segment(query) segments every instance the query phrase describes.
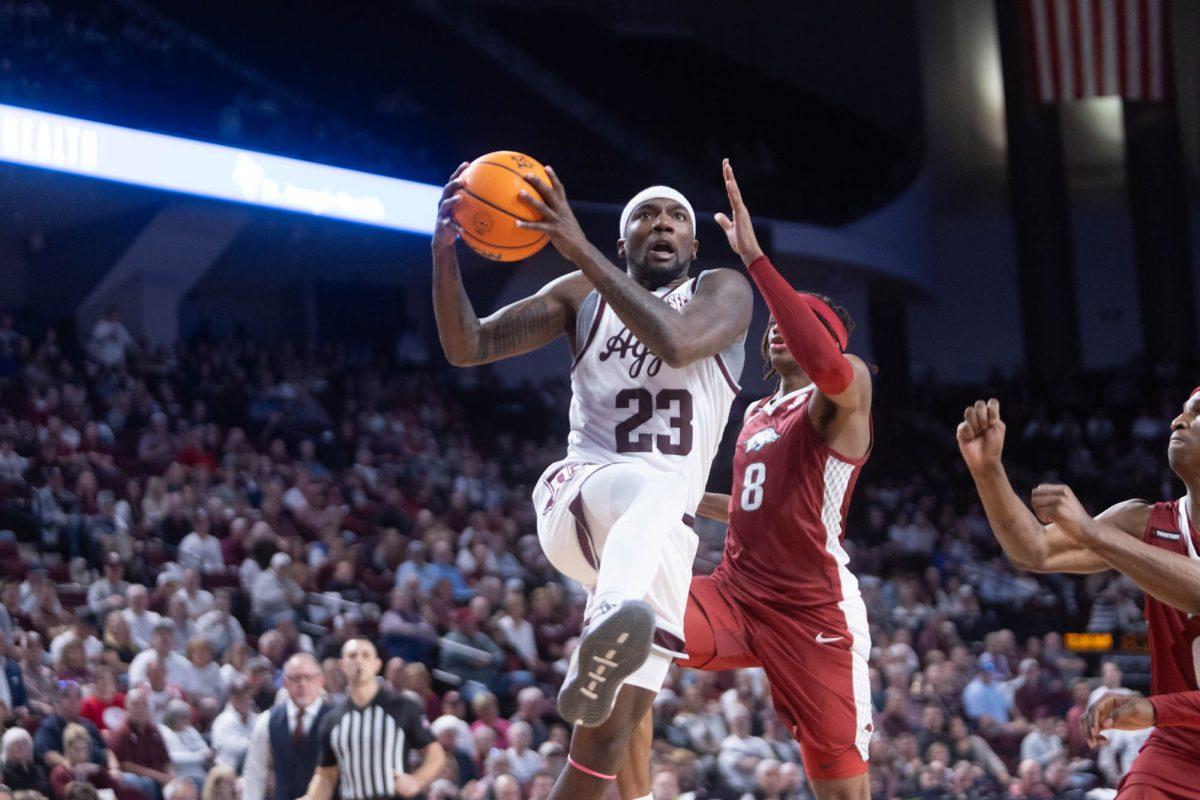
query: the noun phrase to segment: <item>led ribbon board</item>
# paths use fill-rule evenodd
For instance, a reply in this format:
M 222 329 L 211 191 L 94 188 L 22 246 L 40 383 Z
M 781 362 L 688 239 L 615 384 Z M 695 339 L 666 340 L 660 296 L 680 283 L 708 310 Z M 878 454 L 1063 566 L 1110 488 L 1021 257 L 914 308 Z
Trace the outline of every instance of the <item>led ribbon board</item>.
M 73 118 L 0 104 L 0 160 L 25 165 L 142 186 L 431 235 L 441 187 L 229 147 Z
M 1112 633 L 1106 632 L 1074 632 L 1065 634 L 1064 643 L 1067 649 L 1074 652 L 1107 652 L 1113 650 L 1114 644 L 1114 637 Z

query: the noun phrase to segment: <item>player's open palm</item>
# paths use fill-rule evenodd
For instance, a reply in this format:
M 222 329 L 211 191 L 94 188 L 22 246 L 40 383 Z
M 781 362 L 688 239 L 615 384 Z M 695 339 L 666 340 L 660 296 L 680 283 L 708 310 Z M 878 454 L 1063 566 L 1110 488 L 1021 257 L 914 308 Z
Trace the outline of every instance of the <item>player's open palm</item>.
M 998 465 L 1003 451 L 1006 426 L 1000 415 L 999 401 L 993 398 L 986 402 L 979 400 L 964 410 L 964 420 L 958 425 L 957 438 L 961 453 L 969 469 L 973 471 Z
M 743 200 L 730 161 L 726 157 L 721 164 L 731 210 L 732 219 L 723 213 L 716 214 L 714 218 L 724 231 L 731 247 L 741 258 L 746 267 L 763 253 L 757 241 L 748 210 Z

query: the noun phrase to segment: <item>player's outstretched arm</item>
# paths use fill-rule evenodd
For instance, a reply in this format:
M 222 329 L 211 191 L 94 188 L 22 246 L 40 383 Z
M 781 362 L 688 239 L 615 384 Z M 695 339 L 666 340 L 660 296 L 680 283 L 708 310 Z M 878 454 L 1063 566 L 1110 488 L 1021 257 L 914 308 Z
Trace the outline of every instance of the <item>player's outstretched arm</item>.
M 1132 501 L 1142 509 L 1140 526 L 1120 526 L 1103 515 L 1094 519 L 1087 514 L 1070 488 L 1064 485 L 1040 485 L 1033 490 L 1033 508 L 1039 518 L 1051 522 L 1069 539 L 1093 553 L 1109 566 L 1129 577 L 1144 591 L 1164 603 L 1190 614 L 1200 614 L 1200 562 L 1184 554 L 1170 552 L 1142 541 L 1140 534 L 1145 529 L 1149 508 L 1144 502 Z M 1127 535 L 1136 531 L 1138 536 Z
M 553 185 L 548 185 L 534 174 L 523 176 L 541 195 L 542 201 L 522 191 L 520 198 L 543 217 L 539 222 L 517 221 L 520 227 L 545 232 L 560 254 L 577 266 L 635 336 L 654 354 L 673 367 L 681 367 L 722 352 L 743 337 L 752 316 L 752 297 L 748 282 L 736 271 L 724 269 L 714 270 L 701 284 L 695 296 L 681 311 L 676 311 L 614 264 L 588 241 L 571 210 L 561 181 L 551 167 L 545 167 Z
M 999 402 L 994 398 L 985 403 L 981 400 L 966 408 L 963 421 L 956 430 L 959 448 L 973 479 L 993 532 L 1010 561 L 1018 568 L 1036 572 L 1095 573 L 1110 568 L 1100 556 L 1069 538 L 1056 524 L 1043 525 L 1013 490 L 1001 461 L 1006 427 L 1000 415 Z M 1119 518 L 1126 524 L 1131 524 L 1129 518 L 1138 512 L 1128 502 L 1106 510 L 1100 517 Z
M 778 271 L 766 256 L 758 243 L 751 219 L 729 160 L 724 158 L 722 168 L 732 219 L 724 214 L 715 214 L 715 219 L 725 232 L 731 248 L 740 256 L 768 307 L 789 351 L 820 391 L 836 405 L 854 409 L 869 409 L 871 384 L 869 371 L 861 360 L 845 354 L 828 330 L 800 295 Z
M 810 407 L 811 416 L 824 438 L 834 449 L 855 457 L 863 456 L 869 451 L 871 439 L 870 416 L 873 389 L 870 369 L 859 357 L 844 352 L 845 342 L 838 340 L 810 306 L 805 296 L 797 292 L 775 267 L 759 246 L 750 216 L 729 160 L 724 158 L 722 167 L 732 218 L 718 213 L 715 218 L 726 234 L 731 248 L 740 256 L 757 288 L 764 299 L 785 345 L 798 364 L 812 380 L 818 391 Z
M 482 320 L 476 314 L 463 283 L 455 246 L 459 228 L 453 217 L 453 209 L 458 200 L 457 190 L 463 187 L 458 177 L 467 164 L 463 163 L 455 172 L 443 192 L 432 242 L 434 309 L 441 343 L 448 361 L 456 366 L 475 366 L 528 352 L 551 342 L 567 330 L 578 303 L 591 287 L 578 272 L 553 281 L 536 294 L 511 304 Z
M 732 496 L 726 494 L 706 492 L 699 503 L 696 513 L 699 516 L 725 523 L 729 522 L 729 508 Z

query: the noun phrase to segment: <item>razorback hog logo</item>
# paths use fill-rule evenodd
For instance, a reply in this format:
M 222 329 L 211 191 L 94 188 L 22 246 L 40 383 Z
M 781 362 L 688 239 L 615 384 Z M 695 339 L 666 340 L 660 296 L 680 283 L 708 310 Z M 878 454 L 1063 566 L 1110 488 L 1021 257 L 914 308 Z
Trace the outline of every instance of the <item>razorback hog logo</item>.
M 780 434 L 772 427 L 768 427 L 756 433 L 744 442 L 745 453 L 755 452 L 762 449 L 767 445 L 776 441 L 781 438 Z

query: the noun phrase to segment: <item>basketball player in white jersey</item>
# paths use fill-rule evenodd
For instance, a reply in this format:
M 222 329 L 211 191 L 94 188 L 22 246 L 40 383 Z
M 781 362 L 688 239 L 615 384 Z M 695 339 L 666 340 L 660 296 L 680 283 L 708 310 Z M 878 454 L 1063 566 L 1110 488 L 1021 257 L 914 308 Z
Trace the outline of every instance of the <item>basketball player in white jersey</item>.
M 559 713 L 576 727 L 567 764 L 551 796 L 552 800 L 598 800 L 612 783 L 630 735 L 660 689 L 672 659 L 683 651 L 682 626 L 696 542 L 691 526 L 738 384 L 753 299 L 747 279 L 734 270 L 719 269 L 688 275 L 697 251 L 694 210 L 683 195 L 669 187 L 653 186 L 635 195 L 622 212 L 616 250 L 626 269 L 617 267 L 589 242 L 571 211 L 561 182 L 548 166 L 552 186 L 525 175 L 542 199 L 523 193 L 522 198 L 543 220 L 519 224 L 546 233 L 557 251 L 579 269 L 550 282 L 540 291 L 479 320 L 464 290 L 454 245 L 458 231 L 452 215 L 463 164 L 445 187 L 433 240 L 433 292 L 440 337 L 448 361 L 459 366 L 477 365 L 529 352 L 566 334 L 574 355 L 567 458 L 547 468 L 533 494 L 541 544 L 555 567 L 590 591 L 582 640 L 559 698 Z

